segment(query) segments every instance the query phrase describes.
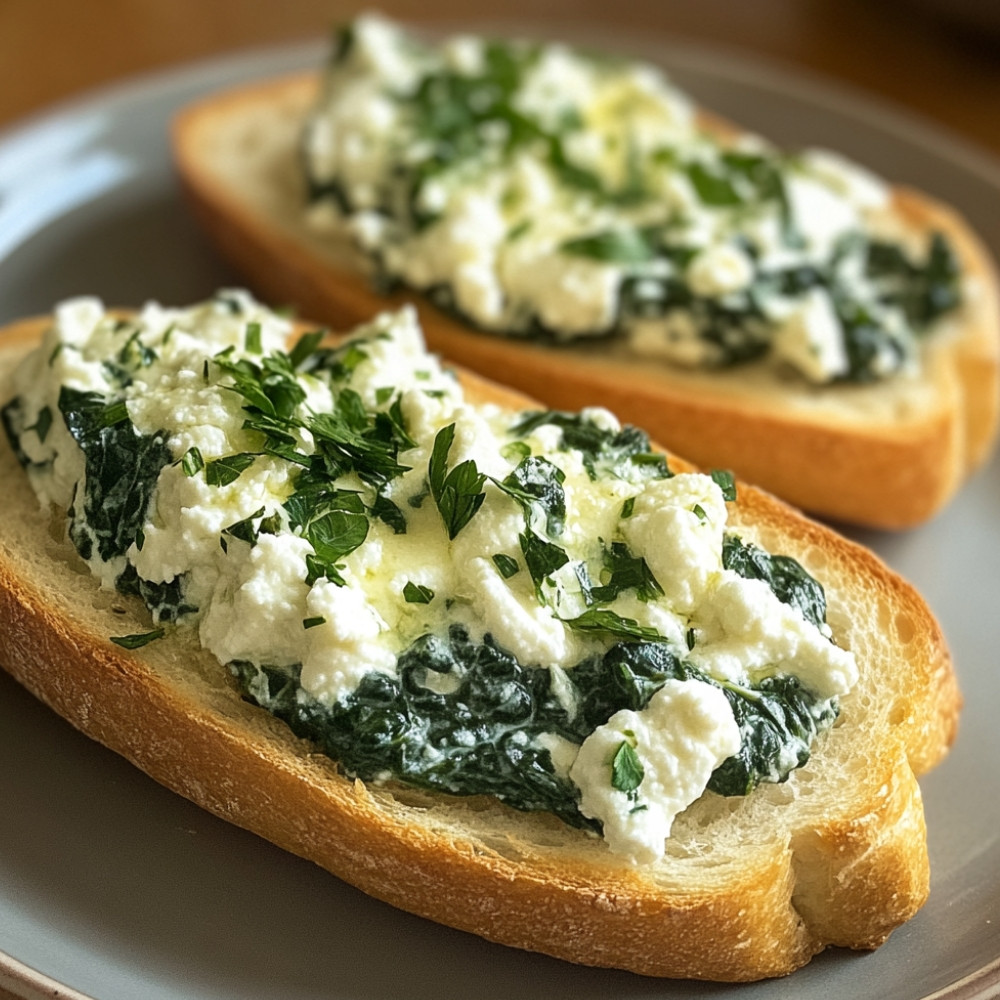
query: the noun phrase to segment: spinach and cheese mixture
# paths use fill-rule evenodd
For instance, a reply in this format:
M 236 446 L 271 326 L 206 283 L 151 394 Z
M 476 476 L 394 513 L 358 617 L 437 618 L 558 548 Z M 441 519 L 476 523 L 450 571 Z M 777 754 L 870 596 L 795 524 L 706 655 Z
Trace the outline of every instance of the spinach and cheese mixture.
M 223 291 L 211 300 L 182 310 L 150 304 L 132 318 L 115 318 L 93 297 L 61 303 L 42 344 L 17 370 L 14 397 L 3 409 L 4 426 L 43 505 L 66 510 L 68 539 L 105 587 L 140 597 L 151 612 L 150 631 L 112 638 L 131 649 L 190 628 L 229 671 L 241 692 L 329 754 L 347 774 L 369 781 L 394 780 L 452 795 L 491 795 L 518 809 L 549 811 L 572 825 L 603 834 L 611 850 L 638 864 L 661 857 L 674 817 L 702 794 L 746 795 L 761 782 L 780 782 L 808 759 L 815 736 L 832 724 L 858 673 L 854 655 L 832 642 L 823 587 L 797 563 L 726 527 L 735 487 L 727 474 L 673 473 L 644 435 L 603 410 L 518 412 L 467 399 L 458 380 L 426 351 L 413 310 L 386 314 L 332 347 L 312 332 L 289 344 L 290 324 L 240 291 Z
M 811 383 L 868 382 L 917 368 L 920 336 L 961 299 L 955 256 L 942 234 L 917 238 L 895 215 L 886 183 L 825 150 L 782 153 L 755 136 L 720 140 L 702 125 L 690 100 L 652 66 L 582 54 L 563 45 L 503 42 L 462 35 L 431 46 L 378 17 L 362 17 L 341 30 L 321 94 L 304 127 L 301 152 L 308 188 L 307 220 L 317 231 L 360 248 L 380 285 L 405 284 L 485 332 L 565 343 L 607 338 L 610 350 L 675 366 L 714 368 L 755 361 Z

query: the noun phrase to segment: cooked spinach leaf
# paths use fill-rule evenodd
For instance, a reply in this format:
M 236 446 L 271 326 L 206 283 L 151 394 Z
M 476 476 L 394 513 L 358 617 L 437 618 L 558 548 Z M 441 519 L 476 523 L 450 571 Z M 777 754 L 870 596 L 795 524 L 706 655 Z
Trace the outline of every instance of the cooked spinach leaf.
M 880 241 L 869 242 L 867 249 L 867 274 L 878 282 L 885 300 L 900 306 L 910 323 L 919 330 L 924 329 L 945 313 L 957 306 L 961 302 L 960 268 L 955 252 L 942 233 L 934 232 L 925 257 L 922 261 L 911 260 L 901 246 Z
M 121 417 L 118 402 L 96 393 L 80 391 L 64 386 L 60 389 L 59 408 L 67 427 L 85 456 L 85 495 L 75 497 L 70 515 L 70 538 L 84 559 L 92 559 L 95 549 L 102 562 L 123 555 L 134 541 L 143 522 L 161 469 L 172 461 L 165 431 L 149 435 L 139 434 L 125 415 Z
M 708 785 L 711 791 L 728 796 L 747 794 L 762 782 L 783 782 L 793 770 L 807 763 L 816 734 L 832 725 L 838 714 L 837 700 L 818 700 L 803 688 L 797 677 L 785 675 L 765 679 L 752 688 L 721 684 L 735 716 L 741 735 L 741 745 L 737 754 L 724 761 L 713 773 Z
M 668 679 L 703 681 L 721 689 L 729 701 L 741 733 L 741 747 L 737 754 L 723 762 L 712 775 L 708 788 L 726 796 L 746 794 L 762 781 L 779 782 L 786 780 L 791 771 L 807 762 L 815 735 L 832 724 L 838 714 L 837 700 L 820 700 L 805 690 L 794 676 L 771 677 L 754 686 L 741 686 L 714 681 L 662 643 L 619 643 L 602 656 L 591 657 L 567 672 L 578 692 L 579 710 L 570 727 L 572 738 L 579 742 L 621 708 L 640 711 Z
M 567 714 L 553 693 L 549 671 L 524 667 L 489 639 L 475 644 L 460 627 L 453 627 L 446 639 L 425 635 L 400 656 L 398 678 L 376 671 L 365 676 L 356 691 L 330 708 L 297 695 L 297 672 L 239 662 L 230 665 L 244 694 L 285 720 L 298 735 L 313 740 L 349 774 L 370 781 L 388 774 L 411 785 L 457 795 L 491 795 L 518 809 L 550 811 L 575 827 L 598 828 L 577 811 L 575 785 L 555 772 L 549 751 L 536 742 L 540 734 L 564 730 Z
M 736 535 L 730 534 L 723 539 L 723 565 L 745 578 L 765 581 L 780 601 L 798 609 L 808 621 L 819 627 L 824 625 L 826 618 L 826 600 L 822 585 L 813 577 L 793 558 L 781 555 L 772 555 L 754 544 L 745 542 Z
M 669 678 L 701 680 L 722 688 L 733 707 L 744 741 L 738 754 L 715 771 L 708 787 L 722 795 L 743 795 L 762 781 L 781 781 L 808 756 L 810 739 L 836 717 L 836 702 L 816 702 L 793 678 L 773 678 L 754 688 L 738 688 L 711 681 L 661 642 L 619 642 L 604 654 L 589 657 L 565 673 L 576 692 L 577 710 L 571 717 L 554 693 L 550 671 L 525 667 L 487 636 L 482 643 L 473 642 L 461 626 L 452 626 L 447 637 L 423 636 L 400 655 L 398 678 L 378 671 L 367 674 L 354 692 L 330 707 L 302 695 L 298 688 L 298 668 L 258 667 L 242 660 L 229 665 L 242 694 L 286 721 L 297 735 L 312 740 L 350 775 L 371 781 L 390 777 L 420 787 L 458 795 L 492 795 L 516 809 L 549 811 L 574 827 L 600 828 L 577 811 L 579 791 L 570 780 L 559 776 L 539 737 L 549 733 L 579 744 L 620 709 L 641 710 Z M 635 762 L 620 760 L 617 777 L 622 786 L 638 787 Z
M 144 603 L 149 611 L 155 624 L 162 622 L 175 622 L 198 611 L 198 607 L 186 599 L 187 578 L 184 574 L 165 582 L 153 582 L 139 577 L 133 565 L 129 562 L 115 581 L 116 589 L 122 593 L 138 596 Z
M 25 468 L 32 466 L 41 466 L 45 464 L 32 462 L 22 445 L 21 440 L 22 435 L 29 429 L 24 423 L 26 419 L 22 397 L 15 397 L 0 410 L 0 416 L 6 436 L 15 454 L 20 465 Z

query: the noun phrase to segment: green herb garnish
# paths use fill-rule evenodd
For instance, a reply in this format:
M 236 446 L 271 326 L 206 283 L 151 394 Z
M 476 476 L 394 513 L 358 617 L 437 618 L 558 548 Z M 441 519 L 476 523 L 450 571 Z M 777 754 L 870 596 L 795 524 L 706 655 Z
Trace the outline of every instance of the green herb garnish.
M 424 604 L 428 604 L 434 599 L 434 591 L 426 586 L 407 581 L 403 589 L 403 596 L 406 603 Z
M 257 456 L 252 453 L 238 453 L 233 455 L 221 457 L 204 464 L 205 478 L 208 485 L 219 487 L 231 484 L 247 469 L 252 465 Z M 188 468 L 185 464 L 185 473 Z
M 645 775 L 644 767 L 630 739 L 623 739 L 617 749 L 611 762 L 611 786 L 618 791 L 628 794 L 633 799 Z
M 583 614 L 572 619 L 564 619 L 565 624 L 578 631 L 592 633 L 611 639 L 658 641 L 666 641 L 655 628 L 641 625 L 633 619 L 622 616 L 607 608 L 589 608 Z
M 485 499 L 483 488 L 487 476 L 479 473 L 473 460 L 466 460 L 448 471 L 447 460 L 455 436 L 455 423 L 441 429 L 436 436 L 428 468 L 428 478 L 430 489 L 448 533 L 449 539 L 454 539 L 480 508 Z
M 184 455 L 181 461 L 182 469 L 187 477 L 192 477 L 205 468 L 205 462 L 200 451 L 196 446 L 191 446 Z
M 260 322 L 248 322 L 245 329 L 245 350 L 249 353 L 258 355 L 262 353 L 262 330 Z
M 734 502 L 737 498 L 737 491 L 735 478 L 732 472 L 725 470 L 714 469 L 710 474 L 712 479 L 720 488 L 722 492 L 724 500 L 728 502 Z
M 505 579 L 509 579 L 518 573 L 520 569 L 518 562 L 514 558 L 502 553 L 497 553 L 492 556 L 493 561 L 501 575 Z

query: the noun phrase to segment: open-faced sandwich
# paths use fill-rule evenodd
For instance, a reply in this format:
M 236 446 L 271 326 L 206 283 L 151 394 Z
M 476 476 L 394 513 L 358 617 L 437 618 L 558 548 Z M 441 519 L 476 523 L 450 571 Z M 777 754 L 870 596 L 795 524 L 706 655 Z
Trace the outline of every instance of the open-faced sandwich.
M 466 372 L 453 373 L 425 350 L 414 310 L 383 314 L 347 339 L 323 341 L 233 290 L 197 306 L 110 313 L 92 297 L 64 302 L 51 317 L 17 323 L 2 334 L 5 514 L 0 524 L 0 663 L 55 711 L 177 792 L 399 907 L 492 940 L 577 962 L 664 976 L 741 981 L 789 973 L 828 945 L 873 949 L 919 908 L 928 893 L 928 864 L 918 775 L 941 760 L 954 735 L 960 700 L 942 632 L 918 594 L 870 553 L 723 472 L 701 473 L 604 409 L 551 410 Z
M 699 109 L 654 67 L 580 53 L 558 44 L 490 41 L 466 35 L 431 44 L 380 18 L 362 17 L 340 32 L 327 71 L 268 81 L 208 97 L 180 114 L 174 132 L 177 165 L 196 214 L 223 252 L 265 297 L 341 327 L 365 320 L 378 309 L 416 297 L 428 344 L 451 359 L 562 409 L 601 403 L 701 465 L 724 467 L 814 513 L 893 529 L 917 524 L 937 512 L 990 450 L 996 431 L 1000 312 L 993 264 L 968 225 L 949 209 L 917 191 L 897 188 L 828 151 L 783 152 Z

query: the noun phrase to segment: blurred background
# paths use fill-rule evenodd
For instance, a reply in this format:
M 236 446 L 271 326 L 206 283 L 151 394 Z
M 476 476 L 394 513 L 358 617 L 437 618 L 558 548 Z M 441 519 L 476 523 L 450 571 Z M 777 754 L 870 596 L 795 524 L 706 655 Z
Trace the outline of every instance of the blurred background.
M 1000 0 L 613 0 L 519 0 L 477 5 L 466 0 L 382 0 L 379 11 L 415 22 L 494 20 L 540 26 L 550 33 L 563 25 L 586 25 L 590 36 L 624 31 L 659 35 L 667 40 L 729 49 L 835 81 L 921 115 L 996 153 L 1000 153 Z M 358 10 L 358 5 L 323 0 L 0 0 L 0 128 L 53 102 L 101 84 L 234 51 L 319 37 Z

